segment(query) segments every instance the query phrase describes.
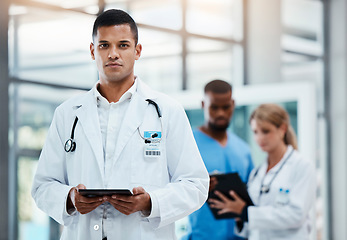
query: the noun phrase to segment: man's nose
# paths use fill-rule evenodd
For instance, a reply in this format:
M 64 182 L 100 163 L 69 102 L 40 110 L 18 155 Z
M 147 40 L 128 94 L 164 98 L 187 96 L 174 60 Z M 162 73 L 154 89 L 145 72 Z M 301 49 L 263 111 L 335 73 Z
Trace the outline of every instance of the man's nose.
M 218 108 L 216 112 L 216 115 L 219 117 L 225 116 L 226 112 L 226 111 L 221 108 Z
M 113 59 L 118 59 L 119 57 L 119 55 L 118 50 L 116 46 L 109 48 L 108 58 Z

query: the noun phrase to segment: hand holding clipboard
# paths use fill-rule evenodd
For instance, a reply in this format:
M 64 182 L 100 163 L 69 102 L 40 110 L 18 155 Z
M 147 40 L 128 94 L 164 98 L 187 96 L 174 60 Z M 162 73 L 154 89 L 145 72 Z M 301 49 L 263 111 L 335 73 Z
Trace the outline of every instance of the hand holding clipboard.
M 210 199 L 216 199 L 220 201 L 224 201 L 220 197 L 216 195 L 215 190 L 221 193 L 230 200 L 235 200 L 230 195 L 230 191 L 234 191 L 246 204 L 246 206 L 250 206 L 254 205 L 251 199 L 248 194 L 246 184 L 242 181 L 237 173 L 230 173 L 226 174 L 221 174 L 211 175 L 211 186 L 208 199 L 208 203 L 211 211 L 216 219 L 235 218 L 240 216 L 235 213 L 230 212 L 219 214 L 217 213 L 222 209 L 213 208 Z

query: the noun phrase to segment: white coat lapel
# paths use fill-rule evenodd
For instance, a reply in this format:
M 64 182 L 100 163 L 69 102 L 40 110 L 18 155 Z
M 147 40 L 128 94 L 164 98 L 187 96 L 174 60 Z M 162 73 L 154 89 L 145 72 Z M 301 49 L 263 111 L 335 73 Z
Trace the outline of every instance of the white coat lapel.
M 76 110 L 76 116 L 77 116 L 88 141 L 95 155 L 96 160 L 97 160 L 101 175 L 104 179 L 104 165 L 103 154 L 102 139 L 99 119 L 98 115 L 97 106 L 94 101 L 93 93 L 91 91 L 87 93 L 86 98 L 81 102 L 81 106 Z M 76 143 L 76 144 L 78 148 L 78 143 Z
M 127 110 L 125 114 L 119 134 L 116 148 L 115 150 L 114 163 L 116 162 L 125 146 L 141 124 L 143 122 L 146 109 L 148 107 L 148 103 L 142 96 L 137 93 L 135 93 L 132 97 Z

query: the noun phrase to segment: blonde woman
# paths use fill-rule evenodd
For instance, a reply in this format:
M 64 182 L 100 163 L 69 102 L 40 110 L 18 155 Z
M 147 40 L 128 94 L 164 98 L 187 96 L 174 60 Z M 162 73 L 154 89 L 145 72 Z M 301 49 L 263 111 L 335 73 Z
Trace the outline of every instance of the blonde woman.
M 236 213 L 240 215 L 240 219 L 237 219 L 238 226 L 235 229 L 236 233 L 251 240 L 294 239 L 299 240 L 309 239 L 310 227 L 309 211 L 314 206 L 316 189 L 315 172 L 312 162 L 303 159 L 297 149 L 296 136 L 290 124 L 288 113 L 281 107 L 275 104 L 263 104 L 254 110 L 250 118 L 250 124 L 256 141 L 262 150 L 267 153 L 267 159 L 261 166 L 253 170 L 248 181 L 248 192 L 255 206 L 246 206 L 245 202 L 234 192 L 229 192 L 233 200 L 231 200 L 219 192 L 215 193 L 220 197 L 221 201 L 212 198 L 210 202 L 214 208 L 220 209 L 219 214 L 230 212 Z

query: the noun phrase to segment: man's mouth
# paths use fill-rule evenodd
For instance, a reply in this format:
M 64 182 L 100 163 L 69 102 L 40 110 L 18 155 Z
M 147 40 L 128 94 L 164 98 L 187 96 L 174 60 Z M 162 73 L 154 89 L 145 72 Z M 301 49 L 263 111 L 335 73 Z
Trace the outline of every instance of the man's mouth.
M 107 67 L 119 67 L 122 65 L 120 63 L 116 62 L 109 62 L 104 65 Z

